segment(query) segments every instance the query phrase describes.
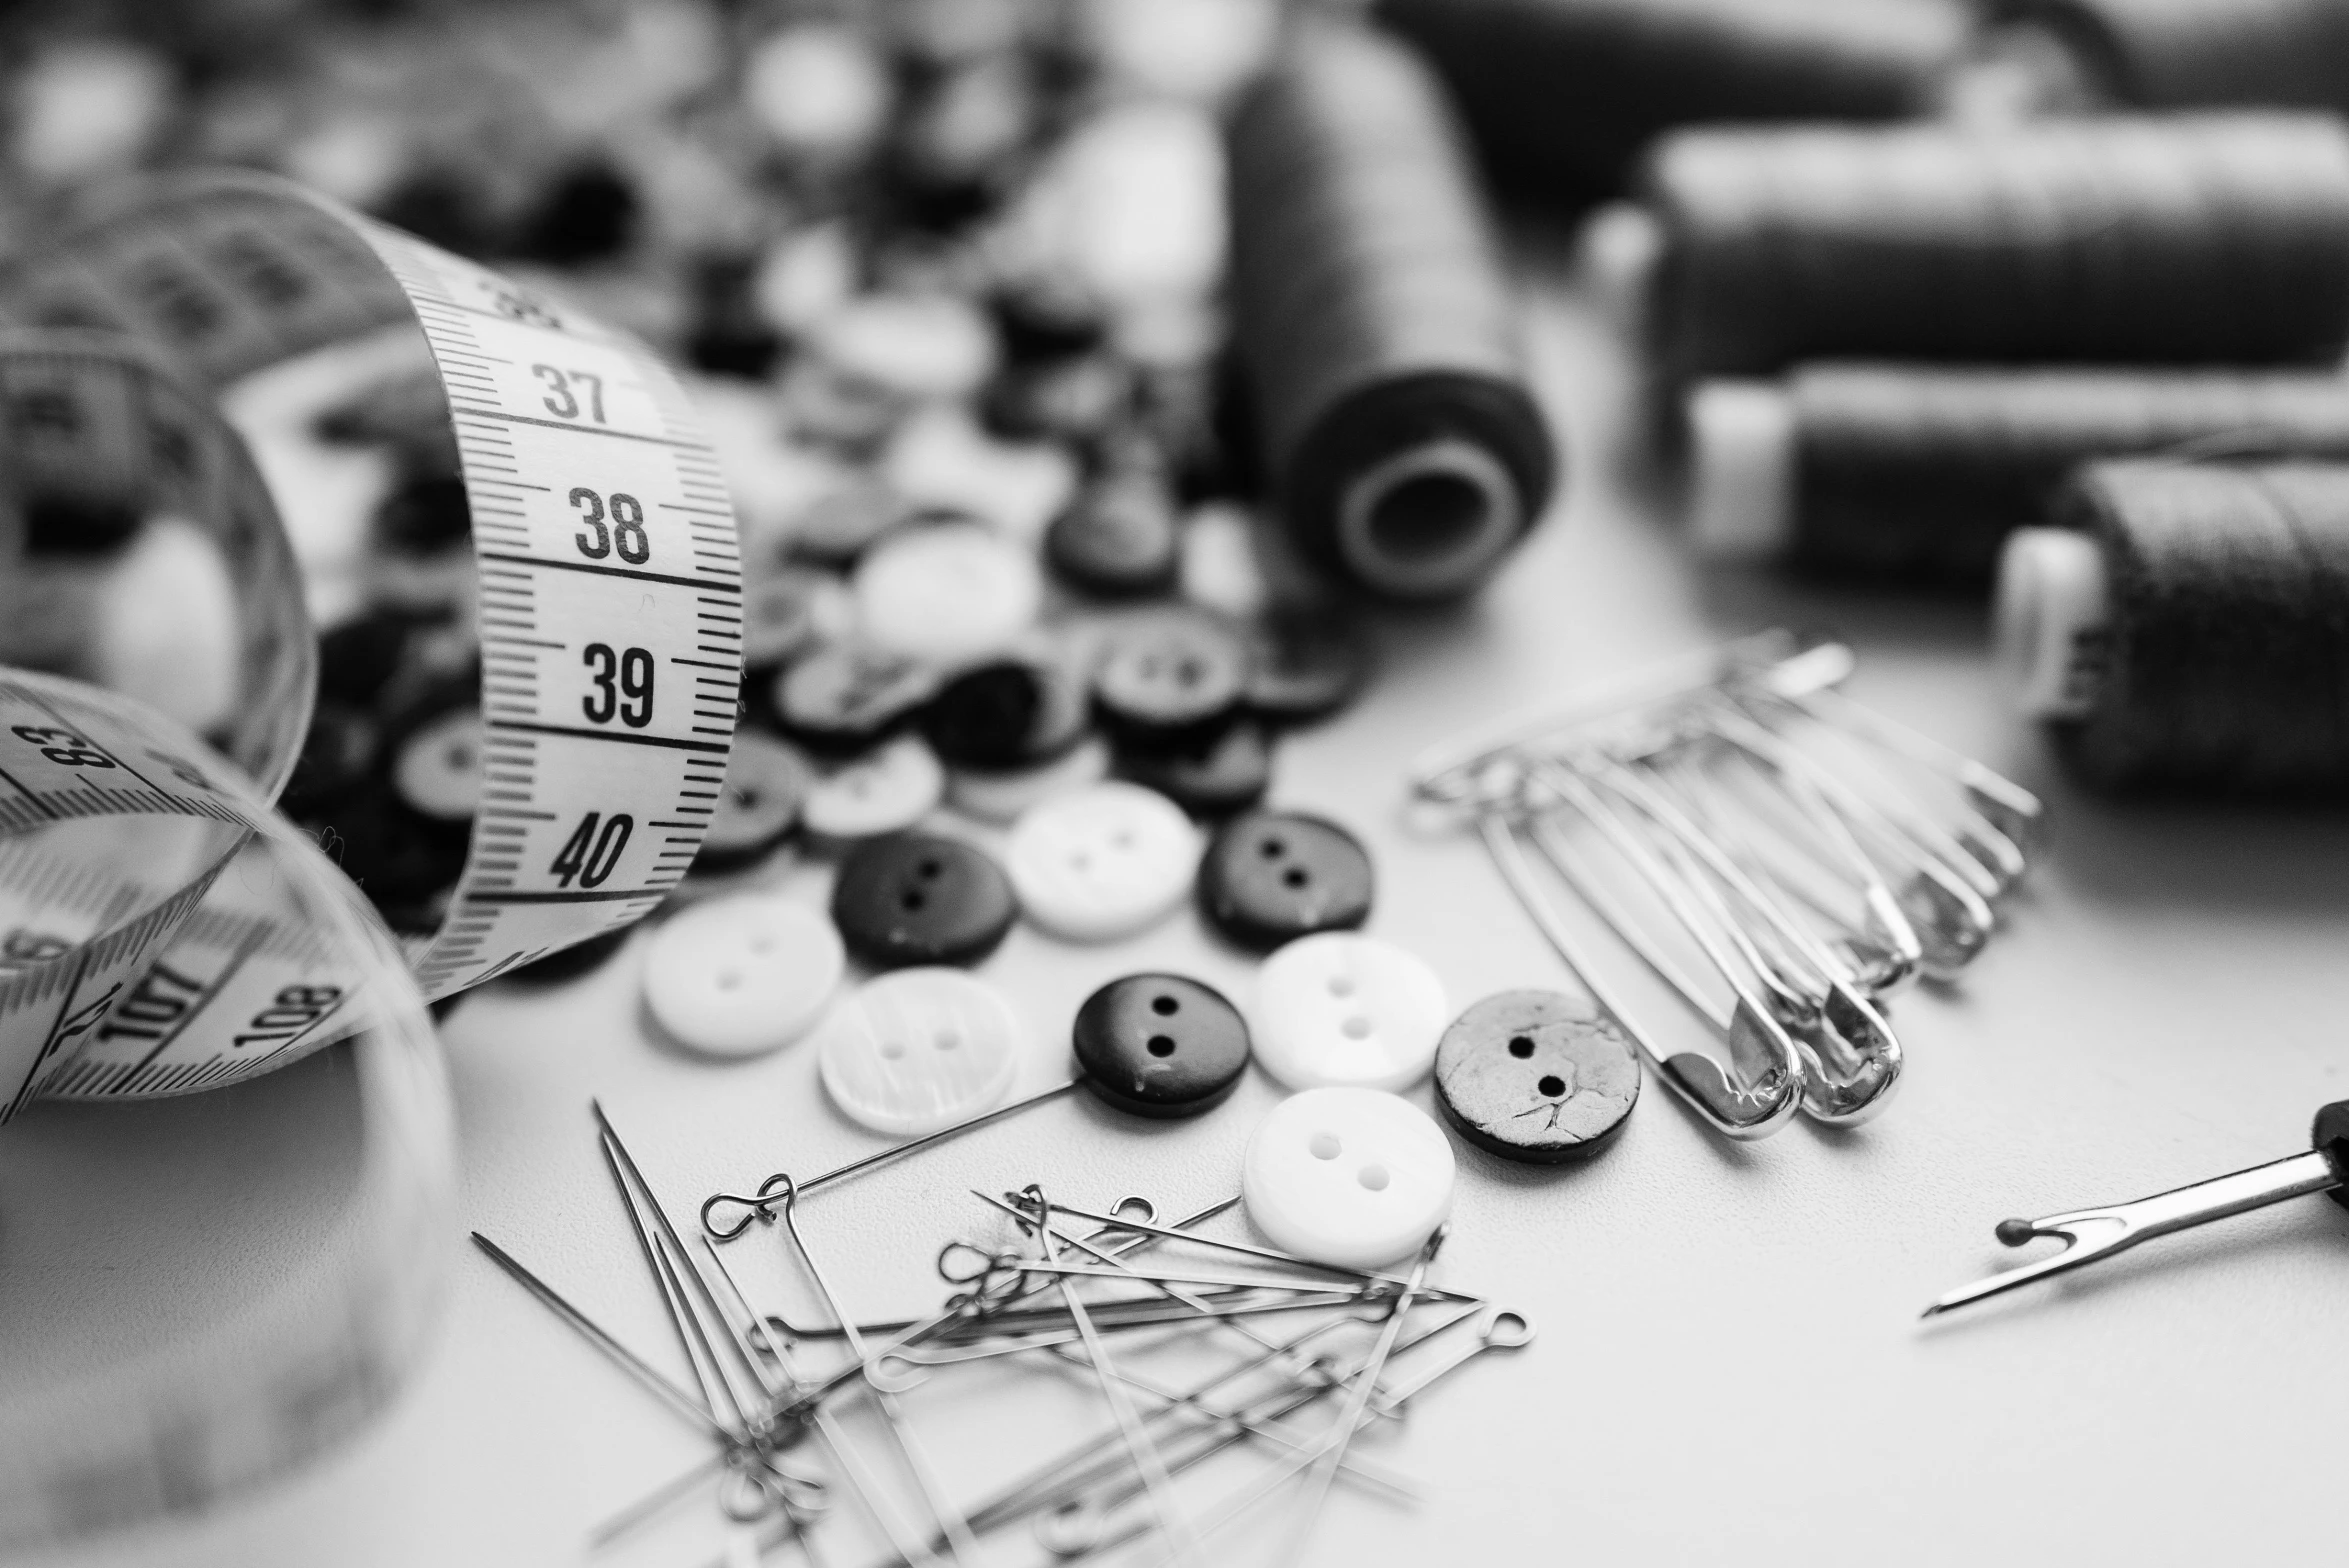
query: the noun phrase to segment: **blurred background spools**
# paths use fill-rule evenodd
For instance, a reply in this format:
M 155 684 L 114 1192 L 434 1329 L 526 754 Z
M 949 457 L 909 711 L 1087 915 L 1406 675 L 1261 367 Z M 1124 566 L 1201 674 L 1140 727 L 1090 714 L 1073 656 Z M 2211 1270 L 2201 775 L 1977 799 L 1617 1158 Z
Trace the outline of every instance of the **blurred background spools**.
M 2340 0 L 1992 0 L 1995 13 L 2043 30 L 2074 55 L 2086 76 L 2110 102 L 2144 108 L 2180 108 L 2254 104 L 2336 109 L 2349 107 L 2349 7 Z

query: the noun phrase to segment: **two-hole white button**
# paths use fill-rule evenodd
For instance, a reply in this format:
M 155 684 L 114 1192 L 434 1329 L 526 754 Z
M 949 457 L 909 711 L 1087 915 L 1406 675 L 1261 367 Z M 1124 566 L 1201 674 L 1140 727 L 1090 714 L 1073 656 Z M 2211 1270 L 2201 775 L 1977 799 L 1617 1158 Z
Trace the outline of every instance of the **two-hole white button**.
M 1111 941 L 1138 932 L 1176 909 L 1191 888 L 1200 852 L 1199 836 L 1184 813 L 1164 796 L 1132 784 L 1110 780 L 1046 799 L 1020 816 L 1006 846 L 1006 867 L 1025 914 L 1038 926 L 1071 941 Z
M 945 789 L 945 771 L 929 745 L 916 736 L 901 736 L 819 780 L 811 789 L 800 814 L 809 833 L 829 840 L 853 840 L 879 836 L 912 827 L 940 805 Z
M 1443 984 L 1430 967 L 1413 954 L 1377 938 L 1341 931 L 1310 935 L 1279 948 L 1260 966 L 1253 1030 L 1258 1061 L 1280 1082 L 1300 1090 L 1341 1084 L 1394 1091 L 1407 1087 L 1428 1074 L 1449 1015 Z
M 899 970 L 865 983 L 836 1009 L 819 1034 L 819 1068 L 827 1093 L 846 1116 L 869 1130 L 895 1136 L 917 1136 L 943 1129 L 996 1107 L 1011 1089 L 1026 1034 L 1015 1009 L 999 989 L 959 969 L 928 967 Z
M 1253 1134 L 1244 1160 L 1243 1193 L 1249 1218 L 1278 1248 L 1313 1261 L 1353 1268 L 1377 1268 L 1414 1254 L 1450 1213 L 1455 1177 L 1454 1157 L 1443 1133 L 1424 1113 L 1396 1095 L 1364 1088 L 1336 1087 L 1307 1090 L 1275 1106 Z
M 799 1038 L 814 1024 L 843 978 L 844 946 L 830 921 L 819 910 L 767 894 L 742 894 L 695 904 L 663 922 L 647 944 L 643 982 L 646 1004 L 659 1025 L 683 1045 L 711 1055 L 748 1056 L 775 1050 Z

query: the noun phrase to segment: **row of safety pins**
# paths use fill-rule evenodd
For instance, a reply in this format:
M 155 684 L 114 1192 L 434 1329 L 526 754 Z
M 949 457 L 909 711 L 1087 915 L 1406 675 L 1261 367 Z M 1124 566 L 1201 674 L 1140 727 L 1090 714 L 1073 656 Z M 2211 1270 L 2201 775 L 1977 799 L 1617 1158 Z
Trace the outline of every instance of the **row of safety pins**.
M 833 1531 L 818 1529 L 844 1494 L 887 1551 L 872 1568 L 996 1562 L 984 1539 L 1026 1521 L 1048 1557 L 1065 1563 L 1130 1550 L 1137 1564 L 1224 1562 L 1205 1543 L 1287 1491 L 1296 1496 L 1277 1562 L 1294 1561 L 1336 1482 L 1407 1504 L 1420 1493 L 1412 1478 L 1355 1447 L 1366 1427 L 1398 1421 L 1418 1395 L 1481 1354 L 1531 1342 L 1528 1316 L 1427 1282 L 1442 1228 L 1401 1275 L 1331 1266 L 1200 1231 L 1241 1202 L 1235 1197 L 1165 1225 L 1147 1199 L 1128 1197 L 1099 1212 L 1055 1201 L 1039 1187 L 975 1199 L 1010 1226 L 1012 1245 L 946 1244 L 937 1271 L 953 1289 L 937 1312 L 915 1321 L 859 1322 L 798 1222 L 803 1195 L 785 1177 L 758 1214 L 775 1221 L 832 1321 L 809 1326 L 755 1304 L 721 1254 L 710 1231 L 689 1248 L 599 1105 L 600 1148 L 693 1380 L 681 1386 L 494 1242 L 475 1232 L 476 1246 L 597 1351 L 713 1445 L 711 1455 L 604 1522 L 592 1541 L 608 1547 L 694 1497 L 714 1492 L 726 1543 L 715 1568 L 749 1568 L 789 1545 L 813 1568 L 830 1568 Z M 1087 1436 L 974 1503 L 956 1503 L 909 1417 L 907 1396 L 942 1371 L 1025 1362 L 1084 1376 L 1110 1410 L 1113 1430 Z M 1176 1476 L 1253 1449 L 1269 1456 L 1235 1487 L 1205 1500 L 1177 1492 Z M 1181 1385 L 1142 1369 L 1154 1353 L 1173 1349 L 1192 1376 Z M 878 1417 L 878 1444 L 850 1429 L 851 1406 Z M 1198 1377 L 1200 1356 L 1214 1347 L 1230 1352 Z M 821 1366 L 828 1345 L 847 1358 Z
M 1919 977 L 1949 981 L 1982 950 L 2037 838 L 2043 808 L 2031 793 L 1987 768 L 1858 704 L 1838 690 L 1854 665 L 1849 648 L 1831 642 L 1800 649 L 1786 633 L 1773 633 L 1710 650 L 1561 706 L 1506 719 L 1422 756 L 1410 780 L 1418 800 L 1469 820 L 1513 893 L 1566 964 L 1636 1040 L 1654 1069 L 1710 1126 L 1733 1139 L 1764 1138 L 1801 1111 L 1825 1124 L 1854 1125 L 1883 1110 L 1901 1078 L 1902 1052 L 1884 1017 L 1886 1000 Z M 1719 1038 L 1720 1054 L 1663 1051 L 1626 1014 L 1584 935 L 1554 897 L 1562 883 Z

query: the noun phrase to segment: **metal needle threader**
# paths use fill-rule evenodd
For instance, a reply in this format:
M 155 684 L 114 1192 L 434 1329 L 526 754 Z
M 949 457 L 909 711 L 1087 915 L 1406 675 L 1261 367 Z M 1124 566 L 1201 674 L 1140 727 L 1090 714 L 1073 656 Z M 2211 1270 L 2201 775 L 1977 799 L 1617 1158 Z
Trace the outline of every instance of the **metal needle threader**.
M 2017 1247 L 2041 1238 L 2062 1239 L 2067 1245 L 2062 1252 L 1953 1290 L 1924 1309 L 1927 1318 L 2046 1277 L 2098 1261 L 2150 1239 L 2296 1197 L 2325 1191 L 2349 1208 L 2349 1101 L 2336 1101 L 2319 1109 L 2311 1130 L 2311 1151 L 2128 1203 L 2067 1212 L 2032 1220 L 2008 1219 L 1995 1228 L 1999 1241 Z

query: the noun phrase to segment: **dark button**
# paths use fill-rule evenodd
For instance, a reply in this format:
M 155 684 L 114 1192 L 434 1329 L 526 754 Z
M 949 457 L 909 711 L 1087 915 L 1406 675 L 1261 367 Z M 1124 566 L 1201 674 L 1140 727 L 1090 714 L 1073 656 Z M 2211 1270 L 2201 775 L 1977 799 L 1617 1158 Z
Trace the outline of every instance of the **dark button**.
M 631 927 L 623 926 L 555 951 L 530 963 L 509 971 L 500 978 L 528 985 L 556 984 L 582 976 L 600 967 L 626 940 Z
M 1096 295 L 1071 273 L 1039 267 L 1004 281 L 992 301 L 1005 351 L 1015 363 L 1033 363 L 1083 353 L 1098 346 L 1107 332 L 1107 310 Z
M 1221 620 L 1199 611 L 1167 609 L 1134 613 L 1110 627 L 1094 680 L 1095 695 L 1105 721 L 1119 736 L 1146 744 L 1180 745 L 1212 734 L 1233 713 L 1245 683 L 1247 662 L 1243 646 Z
M 1272 749 L 1261 725 L 1243 719 L 1203 743 L 1174 748 L 1126 748 L 1119 753 L 1119 775 L 1167 796 L 1197 818 L 1221 818 L 1255 805 L 1268 790 L 1272 770 Z
M 1274 722 L 1296 724 L 1321 719 L 1341 709 L 1359 692 L 1368 675 L 1370 659 L 1367 642 L 1352 621 L 1330 612 L 1289 610 L 1274 612 L 1251 627 L 1248 640 L 1251 661 L 1244 699 L 1251 710 Z
M 318 695 L 358 705 L 371 704 L 400 669 L 412 636 L 428 623 L 411 614 L 379 609 L 327 630 L 319 639 Z
M 1024 769 L 1048 762 L 1069 752 L 1087 732 L 1089 715 L 1087 686 L 1074 661 L 1056 649 L 1040 649 L 1021 656 L 992 662 L 964 672 L 948 682 L 922 714 L 921 730 L 941 759 L 953 765 L 995 771 Z
M 1006 875 L 986 853 L 961 841 L 931 834 L 903 833 L 873 840 L 852 851 L 840 866 L 831 902 L 831 917 L 850 953 L 875 969 L 928 964 L 969 965 L 983 959 L 999 945 L 1017 917 L 1017 903 Z
M 462 870 L 466 849 L 463 836 L 453 837 L 401 805 L 387 784 L 379 783 L 314 816 L 299 820 L 324 851 L 381 911 L 423 903 L 439 888 L 455 883 Z
M 1437 1101 L 1446 1119 L 1467 1141 L 1494 1154 L 1520 1162 L 1551 1164 L 1595 1155 L 1618 1135 L 1638 1098 L 1642 1073 L 1636 1051 L 1615 1023 L 1593 1001 L 1561 993 L 1528 989 L 1499 993 L 1475 1003 L 1450 1026 L 1439 1043 L 1435 1066 Z
M 820 639 L 823 607 L 827 600 L 838 600 L 845 590 L 830 574 L 804 567 L 784 566 L 763 571 L 744 585 L 742 654 L 746 674 L 769 673 L 814 645 Z
M 635 188 L 624 174 L 601 159 L 589 159 L 563 170 L 550 182 L 521 223 L 515 242 L 515 252 L 529 259 L 560 265 L 575 265 L 614 256 L 627 249 L 638 222 L 639 204 Z
M 295 817 L 308 815 L 349 797 L 369 783 L 378 753 L 379 732 L 372 717 L 360 708 L 322 697 L 314 707 L 299 757 L 278 804 L 280 810 Z
M 22 503 L 23 549 L 31 555 L 93 556 L 109 554 L 126 546 L 143 525 L 142 513 L 127 502 L 96 496 L 51 495 L 33 494 Z
M 1313 933 L 1360 927 L 1370 914 L 1375 890 L 1374 868 L 1364 848 L 1348 831 L 1325 819 L 1297 813 L 1255 812 L 1232 820 L 1215 834 L 1202 861 L 1197 888 L 1203 911 L 1218 931 L 1235 944 L 1265 951 Z
M 427 555 L 470 537 L 470 511 L 463 480 L 455 477 L 427 476 L 408 479 L 383 500 L 374 514 L 372 529 L 374 540 L 386 550 L 409 555 Z
M 925 665 L 864 649 L 838 644 L 820 647 L 791 664 L 768 686 L 772 710 L 783 730 L 814 748 L 834 753 L 867 751 L 907 723 L 938 689 L 939 676 Z
M 737 731 L 714 812 L 693 865 L 699 871 L 721 870 L 746 864 L 763 856 L 790 832 L 815 781 L 813 770 L 795 748 L 755 730 Z
M 1079 1009 L 1073 1027 L 1073 1050 L 1086 1086 L 1108 1105 L 1138 1116 L 1167 1119 L 1196 1116 L 1223 1102 L 1235 1090 L 1251 1058 L 1249 1032 L 1240 1014 L 1222 994 L 1199 982 L 1171 974 L 1147 973 L 1117 979 L 1093 993 Z
M 1161 471 L 1152 463 L 1123 463 L 1096 476 L 1079 491 L 1068 509 L 1052 522 L 1043 540 L 1046 563 L 1074 588 L 1104 597 L 1141 597 L 1165 593 L 1175 585 L 1180 565 L 1180 528 L 1174 500 Z

